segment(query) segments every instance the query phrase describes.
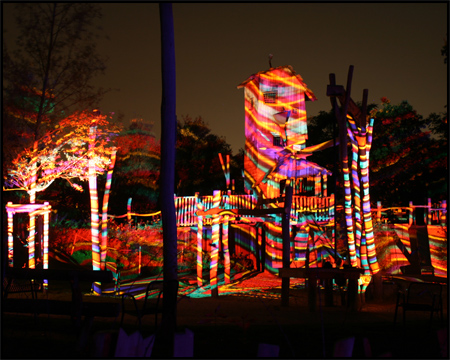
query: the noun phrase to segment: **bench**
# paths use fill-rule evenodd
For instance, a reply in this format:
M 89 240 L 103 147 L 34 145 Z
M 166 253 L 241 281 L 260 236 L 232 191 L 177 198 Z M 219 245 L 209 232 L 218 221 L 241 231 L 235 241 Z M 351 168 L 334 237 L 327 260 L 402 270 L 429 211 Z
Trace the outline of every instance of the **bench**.
M 97 282 L 109 282 L 113 281 L 113 274 L 109 271 L 77 270 L 41 269 L 15 268 L 7 267 L 5 271 L 6 286 L 3 290 L 2 297 L 2 312 L 27 313 L 35 314 L 35 319 L 38 314 L 61 315 L 66 315 L 70 316 L 77 327 L 81 326 L 81 317 L 92 320 L 94 316 L 107 317 L 117 317 L 120 312 L 120 304 L 112 302 L 84 302 L 80 287 L 80 281 Z M 56 300 L 45 298 L 38 299 L 36 287 L 33 283 L 40 280 L 50 280 L 69 281 L 72 293 L 71 301 L 65 300 Z M 27 298 L 8 298 L 10 288 L 14 279 L 26 280 L 30 282 L 31 299 Z
M 120 326 L 123 327 L 124 318 L 125 314 L 131 315 L 137 317 L 139 322 L 139 329 L 142 330 L 142 318 L 146 315 L 155 315 L 155 332 L 158 327 L 158 314 L 162 314 L 163 308 L 162 301 L 164 301 L 163 293 L 164 287 L 164 280 L 155 280 L 150 282 L 147 286 L 144 298 L 143 300 L 136 300 L 135 296 L 130 292 L 122 294 L 122 314 Z M 168 280 L 169 286 L 172 289 L 178 294 L 179 282 L 178 280 Z M 125 300 L 128 297 L 133 300 L 134 308 L 130 309 L 126 309 Z M 149 300 L 149 296 L 156 293 L 158 298 L 154 301 Z M 139 309 L 138 302 L 142 302 L 142 307 Z
M 394 317 L 394 326 L 396 323 L 397 315 L 399 306 L 403 308 L 403 325 L 405 325 L 406 319 L 406 311 L 421 311 L 430 312 L 430 324 L 432 320 L 434 312 L 439 312 L 443 321 L 442 284 L 427 282 L 411 282 L 407 288 L 399 287 Z
M 334 279 L 338 281 L 344 281 L 348 280 L 348 287 L 347 291 L 348 295 L 348 306 L 352 311 L 356 310 L 357 305 L 358 285 L 358 280 L 364 271 L 363 269 L 355 268 L 346 268 L 342 269 L 334 268 L 279 268 L 279 276 L 282 278 L 303 278 L 308 279 L 308 306 L 310 311 L 315 311 L 316 306 L 317 288 L 317 280 L 330 280 Z M 325 281 L 326 306 L 332 306 L 332 285 L 331 281 Z M 289 285 L 282 290 L 282 304 L 288 304 L 289 294 Z

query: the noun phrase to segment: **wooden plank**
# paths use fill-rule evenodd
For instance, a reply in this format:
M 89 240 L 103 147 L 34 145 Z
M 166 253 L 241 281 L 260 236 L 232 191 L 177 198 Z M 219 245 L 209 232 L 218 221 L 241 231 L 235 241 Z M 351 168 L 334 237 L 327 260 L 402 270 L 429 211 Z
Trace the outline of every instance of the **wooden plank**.
M 293 189 L 292 186 L 288 185 L 285 190 L 285 201 L 283 214 L 282 221 L 282 259 L 283 269 L 289 269 L 290 265 L 290 246 L 291 242 L 290 233 L 290 212 L 292 204 Z M 282 306 L 289 306 L 289 296 L 290 278 L 285 276 L 282 280 Z
M 3 301 L 2 306 L 2 310 L 5 312 L 22 313 L 30 313 L 58 315 L 66 315 L 70 316 L 74 314 L 75 309 L 72 301 L 43 299 L 10 298 Z M 117 317 L 120 312 L 120 304 L 112 302 L 83 302 L 81 305 L 81 315 L 91 317 Z
M 196 213 L 197 216 L 204 216 L 206 217 L 215 215 L 219 215 L 224 216 L 222 215 L 237 216 L 261 216 L 275 214 L 281 214 L 285 212 L 284 207 L 278 207 L 280 208 L 266 209 L 230 209 L 212 208 L 205 211 L 199 209 Z
M 279 273 L 280 277 L 306 278 L 325 279 L 343 279 L 341 278 L 350 279 L 359 279 L 360 275 L 365 272 L 363 269 L 355 268 L 342 269 L 330 268 L 308 268 L 310 269 L 302 268 L 280 268 Z
M 329 84 L 331 85 L 327 85 L 327 90 L 326 95 L 329 96 L 340 96 L 344 94 L 345 94 L 345 90 L 343 86 L 341 85 Z
M 113 273 L 108 270 L 100 270 L 96 271 L 92 270 L 72 270 L 50 269 L 40 269 L 18 268 L 6 267 L 6 277 L 9 277 L 17 279 L 31 279 L 40 280 L 44 279 L 51 280 L 69 280 L 77 279 L 80 281 L 88 281 L 113 282 Z
M 283 196 L 282 196 L 275 198 L 263 199 L 259 200 L 257 204 L 257 205 L 270 204 L 281 202 L 283 202 L 285 201 L 285 197 Z

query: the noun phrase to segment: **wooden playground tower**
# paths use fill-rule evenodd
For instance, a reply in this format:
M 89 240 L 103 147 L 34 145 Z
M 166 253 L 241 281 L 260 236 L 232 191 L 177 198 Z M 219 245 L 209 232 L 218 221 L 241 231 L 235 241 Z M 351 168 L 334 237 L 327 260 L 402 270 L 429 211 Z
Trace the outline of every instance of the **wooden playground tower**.
M 368 160 L 372 141 L 373 121 L 367 114 L 367 88 L 364 92 L 361 110 L 351 98 L 351 88 L 353 65 L 349 69 L 346 88 L 336 83 L 334 74 L 330 74 L 330 83 L 327 89 L 339 127 L 339 138 L 306 148 L 307 133 L 305 101 L 317 99 L 291 66 L 282 66 L 253 74 L 237 87 L 244 88 L 245 102 L 245 132 L 246 138 L 244 164 L 245 195 L 216 191 L 213 196 L 175 198 L 176 209 L 184 208 L 177 212 L 179 223 L 188 226 L 197 225 L 197 279 L 199 287 L 203 285 L 202 273 L 203 229 L 204 225 L 211 225 L 211 264 L 210 279 L 212 294 L 217 293 L 217 270 L 219 247 L 224 251 L 225 283 L 230 282 L 230 268 L 229 231 L 232 226 L 250 226 L 254 228 L 254 246 L 249 248 L 255 253 L 257 268 L 270 270 L 275 273 L 293 267 L 316 268 L 321 266 L 321 260 L 328 257 L 337 269 L 344 264 L 337 261 L 338 256 L 335 245 L 335 194 L 328 194 L 327 185 L 328 170 L 306 159 L 312 152 L 339 145 L 340 160 L 343 176 L 344 209 L 346 225 L 345 234 L 349 249 L 348 265 L 361 270 L 363 275 L 360 280 L 365 290 L 373 275 L 380 271 L 376 256 L 368 177 Z M 229 189 L 228 161 L 220 157 Z M 317 245 L 325 237 L 328 241 L 318 250 Z M 288 288 L 289 277 L 283 278 L 283 288 Z M 296 259 L 299 250 L 301 255 Z
M 219 246 L 220 240 L 224 255 L 225 283 L 230 282 L 230 256 L 228 238 L 230 223 L 253 226 L 255 235 L 256 260 L 261 269 L 268 268 L 273 270 L 288 267 L 295 258 L 296 250 L 302 252 L 301 259 L 303 266 L 309 267 L 308 248 L 328 231 L 333 238 L 334 218 L 334 194 L 328 195 L 327 178 L 332 172 L 306 159 L 314 151 L 330 146 L 330 142 L 322 146 L 306 147 L 307 133 L 307 123 L 305 101 L 317 98 L 291 66 L 281 66 L 256 73 L 240 84 L 237 88 L 244 88 L 245 102 L 245 132 L 246 138 L 244 162 L 245 196 L 215 191 L 212 197 L 184 199 L 185 205 L 181 216 L 187 225 L 197 223 L 197 278 L 199 287 L 203 284 L 202 273 L 203 225 L 211 225 L 211 262 L 210 281 L 213 295 L 217 290 L 217 269 Z M 229 182 L 228 164 L 220 157 L 228 186 Z M 328 244 L 328 253 L 333 249 L 332 244 Z

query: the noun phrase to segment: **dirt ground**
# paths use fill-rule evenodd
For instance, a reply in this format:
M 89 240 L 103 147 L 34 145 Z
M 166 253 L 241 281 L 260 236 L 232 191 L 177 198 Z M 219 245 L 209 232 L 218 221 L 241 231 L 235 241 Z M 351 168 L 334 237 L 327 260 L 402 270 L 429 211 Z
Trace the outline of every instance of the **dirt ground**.
M 248 289 L 250 285 L 267 284 L 254 291 L 232 293 L 219 290 L 219 297 L 195 297 L 195 291 L 180 298 L 177 305 L 177 332 L 182 333 L 189 329 L 193 334 L 194 358 L 253 358 L 263 355 L 257 351 L 264 344 L 272 345 L 280 358 L 317 358 L 336 357 L 335 347 L 340 340 L 355 338 L 352 357 L 359 358 L 389 357 L 394 358 L 448 358 L 448 337 L 447 286 L 444 287 L 444 302 L 443 321 L 435 314 L 431 323 L 428 312 L 408 312 L 403 326 L 401 310 L 394 327 L 395 295 L 392 285 L 386 284 L 383 289 L 383 297 L 376 300 L 367 295 L 365 301 L 360 304 L 359 311 L 353 312 L 341 305 L 339 292 L 334 291 L 334 306 L 325 308 L 323 294 L 319 295 L 315 312 L 308 311 L 307 291 L 304 287 L 291 284 L 289 307 L 281 307 L 280 285 L 282 281 L 264 274 L 256 274 L 244 281 L 240 281 L 240 286 Z M 95 318 L 86 338 L 80 338 L 68 317 L 41 314 L 35 321 L 33 315 L 22 315 L 2 312 L 1 358 L 91 358 L 96 356 L 95 339 L 101 334 L 117 334 L 120 327 L 120 315 L 116 318 Z M 149 315 L 143 318 L 142 334 L 146 337 L 154 332 L 154 317 Z M 137 319 L 126 314 L 123 328 L 129 335 L 138 329 Z M 56 297 L 70 299 L 70 292 L 55 284 L 48 293 Z M 85 296 L 86 301 L 121 301 L 118 297 L 101 297 Z M 113 340 L 108 356 L 113 356 L 115 345 Z

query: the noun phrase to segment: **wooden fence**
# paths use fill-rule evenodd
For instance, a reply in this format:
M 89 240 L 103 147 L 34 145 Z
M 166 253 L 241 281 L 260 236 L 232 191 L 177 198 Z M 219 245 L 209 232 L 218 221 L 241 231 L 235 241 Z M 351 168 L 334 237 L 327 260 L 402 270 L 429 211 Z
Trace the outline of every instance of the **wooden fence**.
M 327 221 L 334 217 L 334 194 L 328 197 L 308 196 L 298 196 L 294 195 L 291 210 L 291 221 L 301 221 L 300 216 L 301 213 L 312 213 L 317 221 Z M 198 218 L 195 213 L 200 209 L 207 211 L 213 207 L 213 195 L 203 196 L 197 196 L 174 197 L 176 214 L 177 226 L 196 226 L 198 222 Z M 257 205 L 257 198 L 251 195 L 246 195 L 224 194 L 221 198 L 219 207 L 223 209 L 255 209 Z M 212 219 L 206 217 L 203 221 L 203 225 L 211 225 Z
M 431 199 L 429 198 L 426 205 L 414 205 L 413 202 L 409 202 L 409 206 L 405 207 L 389 207 L 383 208 L 381 202 L 377 202 L 377 209 L 372 209 L 373 217 L 378 222 L 388 222 L 394 220 L 398 223 L 408 223 L 408 225 L 435 225 L 440 224 L 446 227 L 447 223 L 447 204 L 446 199 L 432 205 Z

